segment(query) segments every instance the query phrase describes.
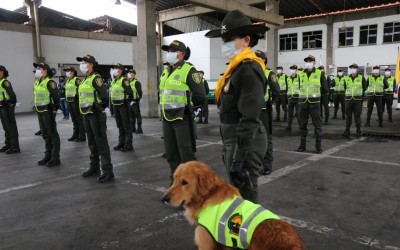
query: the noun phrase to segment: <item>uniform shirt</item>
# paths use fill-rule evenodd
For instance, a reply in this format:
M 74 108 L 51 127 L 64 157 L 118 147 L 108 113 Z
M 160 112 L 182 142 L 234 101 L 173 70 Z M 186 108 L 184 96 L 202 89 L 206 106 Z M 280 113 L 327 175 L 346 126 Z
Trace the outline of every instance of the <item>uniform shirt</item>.
M 130 83 L 129 79 L 125 77 L 125 78 L 122 82 L 122 84 L 121 84 L 124 89 L 124 90 L 126 94 L 126 100 L 133 100 L 133 91 L 130 85 Z M 114 84 L 116 84 L 116 83 L 119 79 L 120 78 L 115 78 L 115 80 Z M 122 77 L 122 76 L 123 75 L 119 76 Z
M 244 160 L 246 153 L 252 146 L 253 137 L 258 133 L 259 126 L 263 126 L 259 118 L 265 103 L 264 97 L 266 89 L 266 77 L 259 63 L 252 60 L 246 60 L 235 68 L 223 87 L 221 91 L 221 95 L 218 102 L 218 107 L 220 111 L 220 115 L 235 115 L 240 116 L 237 126 L 236 132 L 237 142 L 237 146 L 234 153 L 233 160 Z
M 396 81 L 394 81 L 393 88 L 393 94 L 395 92 L 396 86 Z M 387 82 L 387 79 L 393 76 L 386 77 L 385 75 L 384 78 L 384 82 L 385 80 L 388 85 L 387 87 L 388 89 L 389 85 Z
M 384 85 L 383 89 L 385 89 L 389 87 L 388 82 L 387 84 L 387 79 L 385 76 L 383 82 Z M 369 77 L 366 84 L 367 88 L 369 87 Z M 379 75 L 377 76 L 373 75 L 373 76 L 375 80 L 379 77 L 381 76 Z
M 92 84 L 95 89 L 97 93 L 96 92 L 97 97 L 101 99 L 102 101 L 102 103 L 108 103 L 109 101 L 109 97 L 106 85 L 104 84 L 102 79 L 101 76 L 97 75 L 93 80 Z M 93 71 L 89 76 L 90 76 L 95 73 Z M 86 76 L 84 80 L 81 82 L 85 82 L 84 81 L 88 76 Z
M 8 102 L 12 104 L 15 104 L 17 101 L 17 99 L 14 91 L 13 90 L 11 83 L 7 80 L 4 80 L 2 84 L 2 87 L 5 89 L 9 96 L 9 98 Z
M 280 91 L 285 91 L 287 94 L 288 87 L 287 78 L 288 78 L 286 74 L 284 75 L 285 79 L 286 89 L 284 90 L 285 89 L 280 89 Z M 278 82 L 280 77 L 284 76 L 283 75 L 283 73 L 279 74 L 281 75 L 276 75 L 277 81 Z
M 141 99 L 143 95 L 142 86 L 141 88 L 141 83 L 137 80 L 136 80 L 135 85 L 136 90 L 139 96 L 139 99 Z M 133 78 L 131 82 L 134 80 L 137 78 Z
M 47 88 L 50 93 L 50 98 L 52 102 L 55 106 L 59 106 L 60 102 L 59 90 L 55 81 L 51 79 L 47 83 Z M 39 79 L 39 83 L 41 83 L 47 76 L 46 77 Z
M 362 76 L 362 81 L 363 95 L 366 90 L 368 86 L 367 87 L 367 82 L 365 78 L 363 77 Z M 354 79 L 360 74 L 358 74 L 354 77 L 351 75 L 348 76 L 352 79 L 353 83 L 354 81 Z M 347 85 L 345 81 L 344 86 L 345 90 L 347 90 Z
M 334 78 L 332 81 L 331 79 L 330 86 L 331 87 L 335 87 L 336 86 L 336 82 Z M 346 76 L 343 75 L 341 76 L 337 76 L 339 79 L 340 80 L 344 77 Z
M 325 72 L 321 71 L 320 84 L 321 82 L 321 96 L 326 94 L 329 93 L 329 87 L 325 74 Z M 307 73 L 307 77 L 309 78 L 311 74 L 315 72 L 315 66 L 312 71 L 308 71 L 307 69 L 304 69 L 303 72 Z M 300 86 L 300 80 L 299 82 L 299 88 Z
M 78 77 L 77 79 L 76 77 L 75 84 L 77 88 L 75 98 L 74 98 L 77 103 L 79 103 L 79 93 L 78 91 L 80 83 L 81 85 L 81 81 Z
M 280 94 L 280 88 L 276 75 L 273 71 L 270 71 L 270 73 L 267 80 L 267 84 L 270 88 L 270 97 L 275 98 L 279 96 Z M 287 84 L 287 80 L 286 78 L 286 82 Z

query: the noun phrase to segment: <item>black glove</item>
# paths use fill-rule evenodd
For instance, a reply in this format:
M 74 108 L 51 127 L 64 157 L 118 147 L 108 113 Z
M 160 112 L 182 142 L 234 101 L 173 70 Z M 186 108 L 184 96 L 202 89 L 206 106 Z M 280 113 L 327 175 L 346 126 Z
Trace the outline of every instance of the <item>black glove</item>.
M 232 179 L 232 181 L 235 187 L 239 188 L 243 187 L 248 182 L 251 188 L 252 190 L 253 188 L 253 184 L 251 181 L 249 172 L 245 169 L 243 169 L 243 165 L 244 161 L 240 160 L 233 160 L 232 164 L 229 171 Z
M 104 109 L 108 107 L 108 102 L 103 102 L 99 103 L 99 106 Z

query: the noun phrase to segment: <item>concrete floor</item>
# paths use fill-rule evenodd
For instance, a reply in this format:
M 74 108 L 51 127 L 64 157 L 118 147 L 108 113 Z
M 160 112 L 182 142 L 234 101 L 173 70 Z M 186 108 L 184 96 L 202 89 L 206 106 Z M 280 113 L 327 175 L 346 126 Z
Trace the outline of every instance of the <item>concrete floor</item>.
M 33 134 L 39 129 L 35 114 L 17 115 L 22 153 L 15 155 L 0 154 L 0 249 L 196 249 L 193 242 L 194 226 L 190 226 L 183 216 L 183 209 L 167 207 L 159 200 L 169 183 L 169 168 L 165 159 L 161 157 L 164 151 L 161 136 L 161 122 L 157 119 L 144 119 L 144 135 L 134 135 L 134 153 L 112 152 L 112 159 L 115 169 L 116 179 L 114 183 L 98 184 L 95 178 L 85 179 L 79 175 L 89 164 L 89 150 L 86 144 L 67 141 L 73 131 L 71 121 L 63 120 L 60 114 L 57 118 L 61 141 L 61 167 L 51 168 L 35 165 L 43 157 L 44 143 L 42 138 Z M 285 123 L 274 123 L 274 172 L 269 176 L 260 177 L 260 203 L 294 225 L 298 230 L 308 249 L 400 249 L 400 177 L 399 138 L 389 136 L 400 134 L 400 111 L 393 110 L 395 122 L 388 124 L 386 112 L 384 128 L 378 128 L 374 112 L 371 126 L 360 139 L 354 137 L 355 130 L 352 126 L 353 137 L 345 140 L 341 135 L 344 129 L 344 120 L 330 120 L 329 125 L 323 127 L 323 155 L 313 154 L 314 136 L 308 136 L 308 153 L 295 152 L 299 143 L 299 132 L 296 127 L 290 135 L 284 131 Z M 210 105 L 210 125 L 198 125 L 198 159 L 210 165 L 221 176 L 226 178 L 221 159 L 221 145 L 216 106 Z M 108 122 L 108 137 L 111 148 L 117 144 L 117 131 L 114 119 L 110 118 Z M 362 115 L 365 123 L 366 107 Z M 2 130 L 0 138 L 5 138 Z M 312 132 L 312 124 L 308 124 Z

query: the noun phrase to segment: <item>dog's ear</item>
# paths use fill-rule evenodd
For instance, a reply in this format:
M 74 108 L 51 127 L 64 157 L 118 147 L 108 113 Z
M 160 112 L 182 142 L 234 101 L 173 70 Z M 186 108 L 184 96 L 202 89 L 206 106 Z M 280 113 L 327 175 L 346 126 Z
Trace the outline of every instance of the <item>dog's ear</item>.
M 203 197 L 205 197 L 209 195 L 211 191 L 215 189 L 218 182 L 218 177 L 216 173 L 207 167 L 208 168 L 204 168 L 198 169 L 197 173 L 198 177 L 198 190 L 199 194 Z

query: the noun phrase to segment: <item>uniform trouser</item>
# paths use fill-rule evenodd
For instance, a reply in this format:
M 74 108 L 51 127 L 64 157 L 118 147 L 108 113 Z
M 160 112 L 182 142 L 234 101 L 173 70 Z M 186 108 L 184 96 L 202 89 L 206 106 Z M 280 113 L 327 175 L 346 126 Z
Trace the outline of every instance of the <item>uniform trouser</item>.
M 252 182 L 253 188 L 251 188 L 251 184 L 246 181 L 244 185 L 238 189 L 243 198 L 251 201 L 256 203 L 258 196 L 258 178 L 260 175 L 262 168 L 263 157 L 264 157 L 266 150 L 266 132 L 264 126 L 260 124 L 247 150 L 247 154 L 244 160 L 243 164 L 243 168 L 249 172 L 250 176 L 250 181 Z M 225 167 L 229 177 L 230 183 L 233 184 L 232 179 L 229 173 L 229 170 L 232 164 L 235 150 L 237 146 L 237 124 L 227 124 L 221 123 L 221 127 L 220 127 L 223 144 L 223 159 Z
M 118 144 L 119 146 L 132 147 L 132 140 L 133 140 L 131 123 L 130 122 L 129 105 L 128 103 L 124 103 L 120 105 L 114 105 L 114 109 L 115 117 L 116 124 L 119 130 L 119 140 Z
M 276 98 L 275 107 L 276 105 L 277 118 L 280 118 L 280 107 L 281 105 L 284 112 L 284 116 L 286 119 L 287 111 L 287 97 L 286 93 L 282 94 L 282 93 Z
M 202 106 L 201 111 L 199 117 L 199 121 L 202 121 L 204 117 L 204 122 L 208 122 L 208 117 L 209 113 L 208 106 L 208 100 L 207 97 L 203 105 Z
M 327 94 L 321 96 L 321 103 L 320 101 L 321 108 L 320 112 L 321 116 L 321 118 L 324 117 L 323 114 L 323 109 L 325 114 L 325 120 L 329 118 L 329 95 Z
M 357 130 L 360 130 L 361 124 L 361 118 L 362 104 L 362 100 L 357 100 L 351 99 L 353 100 L 346 100 L 345 109 L 346 107 L 346 129 L 348 132 L 352 123 L 353 113 L 354 115 L 354 119 Z
M 294 112 L 295 110 L 298 115 L 298 98 L 292 98 L 288 100 L 288 127 L 291 127 L 293 119 Z M 298 121 L 298 118 L 297 119 Z
M 267 149 L 265 154 L 263 158 L 263 164 L 264 170 L 271 170 L 272 172 L 273 152 L 272 131 L 272 108 L 271 106 L 267 104 L 267 109 L 263 109 L 260 117 L 266 131 L 267 135 Z
M 334 115 L 336 116 L 339 109 L 339 105 L 340 103 L 342 114 L 343 117 L 345 114 L 345 94 L 343 93 L 344 94 L 335 93 L 334 96 Z
M 15 106 L 6 106 L 2 105 L 4 106 L 0 106 L 0 117 L 3 128 L 5 135 L 5 146 L 11 147 L 19 149 L 18 131 L 15 116 Z
M 372 96 L 368 96 L 368 100 L 367 104 L 368 108 L 367 115 L 367 122 L 370 122 L 371 117 L 373 109 L 374 103 L 375 103 L 377 107 L 378 117 L 379 122 L 382 122 L 383 120 L 382 103 L 382 96 L 378 96 L 374 95 Z
M 106 130 L 106 115 L 103 111 L 95 110 L 94 113 L 90 114 L 83 115 L 83 118 L 88 141 L 88 145 L 91 152 L 90 157 L 90 168 L 93 170 L 98 170 L 100 165 L 100 157 L 101 159 L 101 166 L 102 170 L 112 170 L 113 166 L 111 162 L 110 150 L 107 137 Z
M 131 124 L 133 129 L 136 129 L 136 121 L 137 123 L 138 128 L 141 128 L 142 124 L 142 118 L 140 110 L 140 103 L 134 103 L 130 108 L 131 120 Z
M 68 102 L 68 109 L 69 109 L 73 125 L 73 133 L 72 137 L 75 138 L 85 138 L 85 130 L 83 121 L 83 117 L 79 109 L 79 103 L 76 101 L 72 102 Z
M 55 121 L 56 114 L 51 112 L 52 111 L 45 111 L 43 112 L 38 112 L 38 117 L 40 129 L 42 133 L 42 136 L 45 141 L 45 149 L 46 147 L 45 155 L 45 159 L 54 161 L 58 161 L 60 158 L 60 138 L 57 129 L 56 119 Z
M 195 152 L 193 150 L 191 135 L 190 126 L 187 115 L 185 114 L 184 120 L 176 120 L 171 122 L 163 120 L 163 132 L 165 151 L 166 158 L 168 163 L 169 163 L 171 172 L 170 175 L 171 181 L 175 171 L 179 164 L 194 160 L 196 160 L 195 156 Z
M 393 94 L 384 94 L 382 103 L 382 113 L 384 112 L 385 106 L 386 106 L 388 114 L 389 119 L 392 118 L 392 112 L 393 98 Z
M 317 140 L 322 138 L 322 119 L 320 113 L 320 103 L 311 103 L 307 102 L 305 103 L 299 103 L 299 114 L 298 118 L 299 122 L 299 126 L 301 131 L 301 138 L 304 139 L 307 137 L 308 131 L 307 127 L 308 121 L 309 116 L 311 116 L 312 122 L 314 126 L 314 130 L 315 134 Z

